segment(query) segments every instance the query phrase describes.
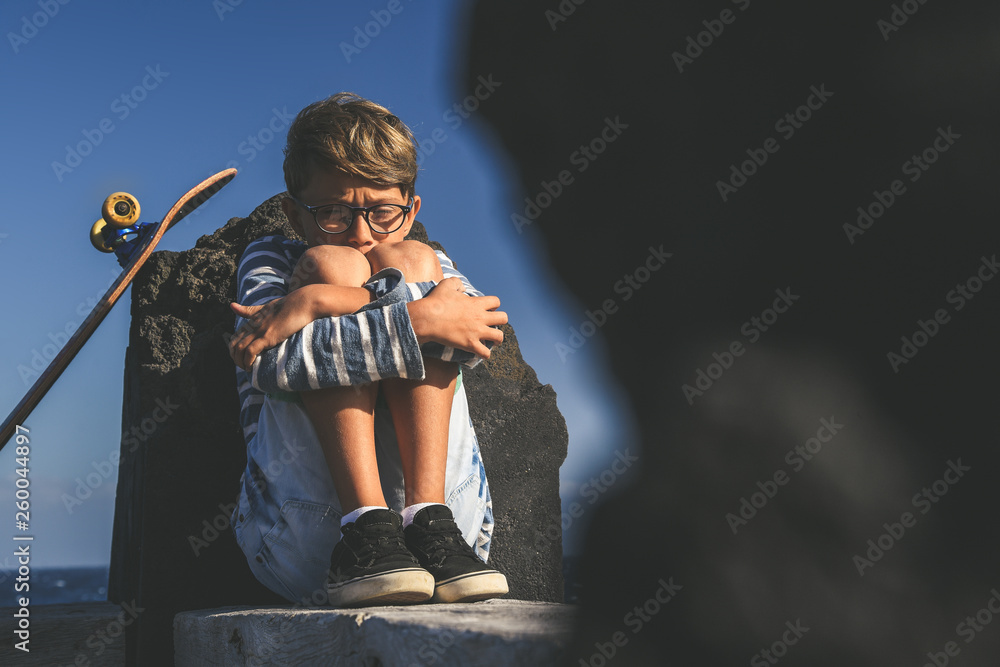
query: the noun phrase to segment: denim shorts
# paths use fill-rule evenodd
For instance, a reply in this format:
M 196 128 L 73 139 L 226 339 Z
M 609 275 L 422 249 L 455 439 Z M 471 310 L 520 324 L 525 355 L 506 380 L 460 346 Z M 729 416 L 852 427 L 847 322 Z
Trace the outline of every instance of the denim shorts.
M 325 603 L 325 583 L 332 551 L 339 538 L 342 509 L 315 432 L 300 402 L 269 396 L 265 397 L 256 433 L 247 444 L 247 466 L 242 476 L 238 502 L 232 518 L 235 536 L 256 578 L 269 589 L 291 601 L 308 605 Z M 460 373 L 450 418 L 445 497 L 466 540 L 485 561 L 488 556 L 493 527 L 492 505 L 486 475 L 469 412 Z M 380 394 L 375 408 L 375 440 L 379 475 L 384 496 L 390 508 L 401 512 L 405 500 L 401 460 L 389 410 Z

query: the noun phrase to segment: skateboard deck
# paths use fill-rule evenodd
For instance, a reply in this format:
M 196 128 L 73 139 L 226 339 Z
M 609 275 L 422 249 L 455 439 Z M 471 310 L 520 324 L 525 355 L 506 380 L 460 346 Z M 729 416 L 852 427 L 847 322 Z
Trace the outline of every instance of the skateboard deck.
M 165 232 L 212 196 L 233 179 L 236 174 L 236 169 L 227 169 L 211 176 L 180 197 L 159 223 L 152 223 L 124 266 L 123 272 L 110 287 L 98 303 L 53 359 L 0 427 L 0 450 L 4 447 L 15 431 L 37 405 L 110 311 L 154 250 Z

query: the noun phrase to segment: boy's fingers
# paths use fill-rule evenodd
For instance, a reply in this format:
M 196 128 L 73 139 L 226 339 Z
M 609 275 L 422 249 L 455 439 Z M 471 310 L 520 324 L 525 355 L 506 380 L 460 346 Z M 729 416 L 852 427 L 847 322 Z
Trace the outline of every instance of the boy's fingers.
M 495 310 L 499 307 L 501 302 L 499 298 L 495 296 L 485 296 L 481 297 L 476 297 L 480 305 L 486 309 L 491 311 Z
M 489 328 L 487 333 L 483 339 L 493 341 L 497 344 L 503 343 L 504 335 L 502 330 L 494 328 Z
M 230 305 L 231 310 L 238 316 L 248 320 L 265 308 L 267 304 L 256 306 L 246 306 L 233 302 Z
M 261 339 L 257 339 L 247 347 L 248 363 L 248 367 L 252 365 L 253 361 L 258 355 L 258 354 L 264 350 L 265 346 Z
M 239 332 L 232 340 L 229 347 L 230 355 L 236 365 L 246 370 L 248 369 L 247 360 L 247 356 L 250 344 L 245 332 Z

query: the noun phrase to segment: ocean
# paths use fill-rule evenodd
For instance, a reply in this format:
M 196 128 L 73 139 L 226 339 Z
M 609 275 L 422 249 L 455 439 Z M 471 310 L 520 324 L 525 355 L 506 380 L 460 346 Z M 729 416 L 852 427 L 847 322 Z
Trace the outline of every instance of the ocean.
M 30 573 L 29 588 L 27 592 L 15 592 L 18 575 L 16 571 L 0 570 L 0 606 L 17 606 L 18 597 L 28 597 L 31 606 L 79 602 L 103 601 L 107 599 L 109 569 L 106 565 L 97 567 L 82 567 L 39 569 L 32 568 Z

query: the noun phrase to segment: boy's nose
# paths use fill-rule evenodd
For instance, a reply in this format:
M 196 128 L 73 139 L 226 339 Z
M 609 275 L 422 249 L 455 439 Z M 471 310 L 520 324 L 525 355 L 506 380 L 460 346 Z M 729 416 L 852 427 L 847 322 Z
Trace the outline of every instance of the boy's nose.
M 357 211 L 353 223 L 347 233 L 349 245 L 357 249 L 362 250 L 369 246 L 375 245 L 371 231 L 362 213 Z

